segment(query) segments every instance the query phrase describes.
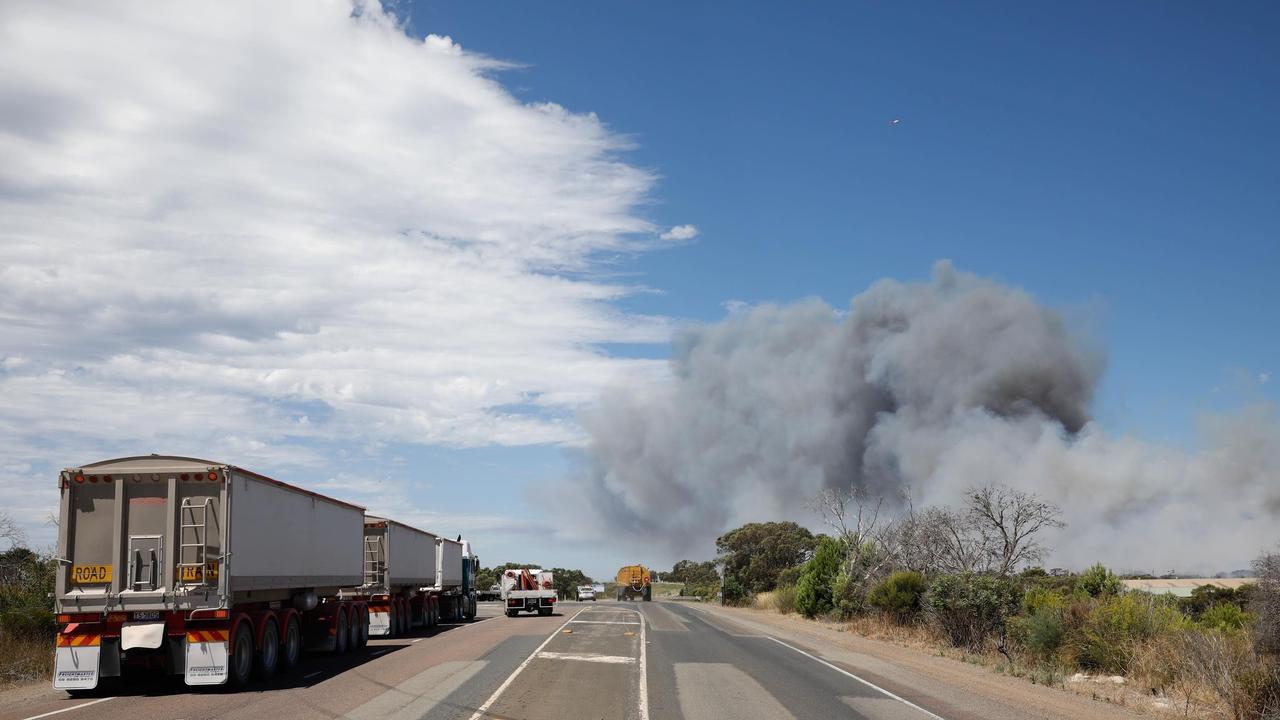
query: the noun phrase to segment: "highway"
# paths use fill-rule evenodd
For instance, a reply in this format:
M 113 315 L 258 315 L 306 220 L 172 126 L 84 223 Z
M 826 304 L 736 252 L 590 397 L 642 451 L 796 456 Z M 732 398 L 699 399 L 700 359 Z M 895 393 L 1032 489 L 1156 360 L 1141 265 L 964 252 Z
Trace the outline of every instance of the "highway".
M 833 718 L 978 720 L 1040 716 L 1015 707 L 906 681 L 881 664 L 878 674 L 866 674 L 858 657 L 769 632 L 765 627 L 705 608 L 678 603 L 566 603 L 552 616 L 503 617 L 500 604 L 484 603 L 478 621 L 417 632 L 406 638 L 372 639 L 366 649 L 343 656 L 308 655 L 297 671 L 241 692 L 191 691 L 178 681 L 160 678 L 105 689 L 100 697 L 72 698 L 50 688 L 0 696 L 0 720 L 27 720 L 52 716 L 63 720 L 146 720 L 151 718 L 288 720 L 308 718 L 467 720 L 498 718 L 513 720 L 677 720 L 829 720 Z

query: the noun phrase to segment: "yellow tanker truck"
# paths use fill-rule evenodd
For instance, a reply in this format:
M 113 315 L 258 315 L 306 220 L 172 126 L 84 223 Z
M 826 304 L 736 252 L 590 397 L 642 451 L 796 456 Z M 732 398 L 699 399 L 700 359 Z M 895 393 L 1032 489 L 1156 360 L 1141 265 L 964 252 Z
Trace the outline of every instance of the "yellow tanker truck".
M 642 565 L 631 565 L 622 567 L 618 572 L 616 577 L 617 587 L 617 601 L 641 599 L 645 601 L 651 601 L 652 593 L 650 571 Z

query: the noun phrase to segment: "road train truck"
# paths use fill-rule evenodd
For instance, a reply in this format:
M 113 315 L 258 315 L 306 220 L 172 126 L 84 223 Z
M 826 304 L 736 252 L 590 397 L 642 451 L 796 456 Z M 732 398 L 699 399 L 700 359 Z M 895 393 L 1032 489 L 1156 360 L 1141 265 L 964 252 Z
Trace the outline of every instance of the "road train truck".
M 617 588 L 617 601 L 634 600 L 638 598 L 650 602 L 652 598 L 651 578 L 650 571 L 642 565 L 630 565 L 622 567 L 619 571 L 616 578 Z
M 473 553 L 470 544 L 459 536 L 457 540 L 438 538 L 436 542 L 436 560 L 437 570 L 436 583 L 431 589 L 432 600 L 438 607 L 437 620 L 456 622 L 474 620 L 477 610 L 475 581 L 479 568 L 479 558 Z
M 367 604 L 369 615 L 369 635 L 374 636 L 396 636 L 408 632 L 413 626 L 435 626 L 440 611 L 433 590 L 437 577 L 437 544 L 439 539 L 436 535 L 384 517 L 365 514 L 363 542 L 363 585 L 343 592 L 343 597 L 357 597 Z
M 153 455 L 109 460 L 66 469 L 60 473 L 59 552 L 54 602 L 57 624 L 53 686 L 71 691 L 93 690 L 101 678 L 119 676 L 125 666 L 147 666 L 183 676 L 187 685 L 239 685 L 296 665 L 304 648 L 342 653 L 367 643 L 369 618 L 365 599 L 343 596 L 340 589 L 360 586 L 364 580 L 361 552 L 365 521 L 363 508 L 278 481 L 232 465 L 193 458 Z

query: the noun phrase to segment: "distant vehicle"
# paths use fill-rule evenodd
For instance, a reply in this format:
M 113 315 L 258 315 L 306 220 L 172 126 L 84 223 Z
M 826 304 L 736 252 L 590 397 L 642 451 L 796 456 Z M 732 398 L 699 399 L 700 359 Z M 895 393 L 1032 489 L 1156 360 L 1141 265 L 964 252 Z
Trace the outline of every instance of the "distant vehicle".
M 501 597 L 501 584 L 493 584 L 486 590 L 477 591 L 477 601 L 498 601 Z
M 554 588 L 552 572 L 543 570 L 523 568 L 506 570 L 500 577 L 501 595 L 506 607 L 506 616 L 513 617 L 524 611 L 536 612 L 540 615 L 551 615 L 554 610 L 557 594 Z
M 595 587 L 591 585 L 584 585 L 577 588 L 577 596 L 579 601 L 584 601 L 588 600 L 595 601 L 596 599 Z
M 649 570 L 641 565 L 623 566 L 618 572 L 616 580 L 618 586 L 617 595 L 617 600 L 634 600 L 638 598 L 644 601 L 651 601 L 652 597 L 651 576 Z

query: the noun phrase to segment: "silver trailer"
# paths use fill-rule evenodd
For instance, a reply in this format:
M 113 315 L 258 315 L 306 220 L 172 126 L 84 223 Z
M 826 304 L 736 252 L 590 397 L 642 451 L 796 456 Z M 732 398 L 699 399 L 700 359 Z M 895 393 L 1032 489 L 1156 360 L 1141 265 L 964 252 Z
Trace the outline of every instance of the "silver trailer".
M 303 643 L 342 651 L 367 639 L 367 611 L 362 603 L 339 600 L 338 589 L 360 585 L 364 578 L 361 550 L 364 527 L 363 508 L 299 488 L 229 464 L 193 458 L 154 455 L 109 460 L 66 469 L 60 475 L 59 571 L 54 599 L 59 625 L 54 686 L 71 690 L 93 689 L 101 676 L 118 676 L 122 664 L 136 661 L 160 665 L 194 685 L 244 683 L 253 669 L 265 677 L 296 662 Z
M 364 581 L 361 587 L 350 593 L 364 598 L 369 608 L 369 634 L 376 636 L 401 634 L 413 626 L 433 624 L 433 614 L 429 591 L 438 578 L 437 550 L 438 536 L 386 518 L 366 514 L 364 520 Z
M 434 589 L 438 607 L 438 617 L 446 620 L 461 621 L 474 619 L 477 610 L 475 580 L 479 567 L 478 557 L 474 554 L 468 541 L 439 538 L 436 546 L 437 576 Z

